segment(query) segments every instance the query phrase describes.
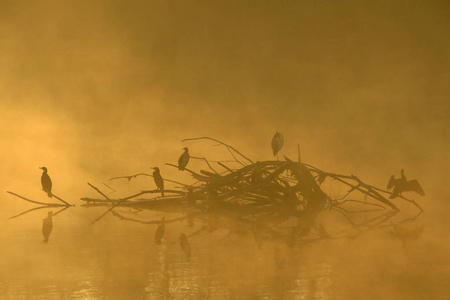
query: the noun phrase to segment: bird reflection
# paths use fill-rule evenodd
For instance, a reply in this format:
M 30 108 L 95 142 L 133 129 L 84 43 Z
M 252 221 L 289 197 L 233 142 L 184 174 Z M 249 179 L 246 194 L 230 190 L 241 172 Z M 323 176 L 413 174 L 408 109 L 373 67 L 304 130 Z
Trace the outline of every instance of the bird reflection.
M 189 153 L 188 152 L 188 148 L 186 147 L 185 146 L 183 154 L 179 157 L 178 164 L 178 168 L 183 171 L 187 165 L 189 161 L 190 157 Z
M 43 243 L 47 243 L 49 239 L 49 237 L 52 231 L 53 227 L 52 215 L 53 215 L 52 211 L 49 212 L 47 217 L 43 219 L 42 231 L 44 239 Z
M 425 194 L 421 186 L 417 180 L 410 180 L 409 182 L 404 174 L 404 170 L 402 168 L 401 173 L 401 178 L 396 179 L 394 175 L 392 175 L 388 183 L 387 189 L 390 190 L 393 186 L 393 191 L 390 197 L 388 198 L 392 199 L 396 197 L 400 194 L 400 196 L 403 192 L 412 191 L 413 191 L 417 193 L 422 196 L 426 195 Z
M 281 269 L 282 268 L 284 268 L 286 264 L 286 260 L 284 256 L 281 252 L 281 251 L 278 246 L 275 246 L 274 253 L 274 260 L 277 267 Z
M 40 167 L 43 171 L 41 178 L 42 190 L 48 194 L 48 197 L 52 198 L 52 191 L 51 193 L 52 187 L 52 182 L 48 174 L 48 171 L 46 167 Z
M 157 245 L 161 244 L 161 241 L 164 235 L 165 229 L 165 217 L 162 217 L 162 219 L 160 225 L 159 223 L 155 232 L 154 240 Z
M 191 255 L 191 246 L 185 234 L 183 233 L 181 233 L 180 236 L 180 246 L 181 248 L 184 252 L 187 258 L 189 258 Z

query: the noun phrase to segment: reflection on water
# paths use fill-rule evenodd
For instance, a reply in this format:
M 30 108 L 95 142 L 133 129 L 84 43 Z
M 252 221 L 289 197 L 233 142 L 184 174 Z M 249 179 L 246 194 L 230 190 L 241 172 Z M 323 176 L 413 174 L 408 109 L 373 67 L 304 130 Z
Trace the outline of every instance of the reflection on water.
M 160 244 L 155 243 L 154 234 L 159 225 L 125 221 L 111 214 L 93 225 L 89 223 L 103 212 L 104 208 L 89 208 L 73 207 L 56 216 L 57 226 L 47 231 L 52 241 L 45 245 L 37 237 L 37 226 L 27 226 L 42 223 L 42 211 L 34 212 L 6 222 L 12 233 L 1 237 L 0 284 L 0 299 L 330 299 L 348 299 L 354 295 L 368 299 L 378 299 L 380 295 L 390 293 L 392 299 L 420 299 L 423 293 L 411 293 L 403 288 L 405 284 L 418 284 L 415 277 L 420 270 L 411 263 L 424 254 L 416 249 L 404 248 L 386 232 L 383 242 L 365 246 L 369 240 L 349 240 L 324 241 L 314 244 L 289 246 L 285 244 L 266 241 L 259 248 L 251 231 L 246 234 L 232 234 L 224 228 L 212 231 L 202 230 L 203 223 L 197 220 L 194 225 L 186 218 L 173 222 L 167 222 L 181 215 L 152 212 L 138 216 L 144 219 L 158 220 L 160 227 L 166 218 L 164 234 Z M 185 249 L 187 241 L 192 250 L 191 257 L 187 257 Z M 409 279 L 401 274 L 406 267 L 409 271 Z M 44 222 L 44 228 L 52 214 L 49 212 Z M 403 276 L 402 282 L 396 282 L 395 276 Z M 124 209 L 123 214 L 131 214 Z M 370 289 L 382 291 L 374 293 Z M 412 247 L 419 245 L 419 240 Z M 389 278 L 390 283 L 383 279 Z
M 44 239 L 43 243 L 47 243 L 49 239 L 50 234 L 51 234 L 53 227 L 53 222 L 52 217 L 53 213 L 51 210 L 49 213 L 48 211 L 48 215 L 44 220 L 43 218 L 42 232 Z

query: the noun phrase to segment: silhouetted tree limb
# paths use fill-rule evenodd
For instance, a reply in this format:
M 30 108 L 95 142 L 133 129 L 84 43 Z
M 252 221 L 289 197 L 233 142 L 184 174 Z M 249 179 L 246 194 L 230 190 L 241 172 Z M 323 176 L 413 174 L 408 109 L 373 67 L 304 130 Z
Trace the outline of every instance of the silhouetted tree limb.
M 6 192 L 10 194 L 11 194 L 24 200 L 30 202 L 41 205 L 48 206 L 63 206 L 62 204 L 54 203 L 46 203 L 33 200 L 27 198 L 12 192 L 8 191 Z M 63 201 L 67 206 L 71 206 L 71 205 L 59 198 L 52 194 L 54 197 L 58 199 Z
M 67 206 L 75 206 L 73 205 L 72 205 L 67 202 L 61 198 L 56 195 L 52 193 L 53 198 L 54 197 L 65 204 Z
M 106 198 L 108 200 L 109 200 L 111 199 L 97 188 L 91 184 L 90 183 L 86 183 L 100 194 Z
M 197 138 L 193 138 L 183 139 L 182 142 L 189 141 L 206 139 L 207 140 L 211 140 L 216 142 L 220 144 L 225 146 L 227 149 L 231 149 L 232 150 L 243 158 L 247 160 L 248 162 L 253 163 L 253 161 L 234 148 L 234 147 L 227 144 L 216 139 L 208 137 L 199 137 Z
M 208 166 L 214 173 L 218 174 L 216 170 L 211 166 L 208 160 L 204 157 L 200 157 L 190 156 L 191 159 L 195 159 L 204 160 Z
M 110 178 L 108 181 L 119 179 L 128 179 L 129 182 L 132 178 L 136 178 L 138 176 L 148 176 L 153 178 L 153 175 L 148 174 L 144 173 L 140 173 L 138 174 L 127 176 L 122 176 Z M 163 179 L 165 182 L 169 182 L 173 183 L 178 184 L 185 187 L 189 187 L 189 185 L 176 181 L 168 179 L 163 178 Z M 173 164 L 172 166 L 174 166 Z

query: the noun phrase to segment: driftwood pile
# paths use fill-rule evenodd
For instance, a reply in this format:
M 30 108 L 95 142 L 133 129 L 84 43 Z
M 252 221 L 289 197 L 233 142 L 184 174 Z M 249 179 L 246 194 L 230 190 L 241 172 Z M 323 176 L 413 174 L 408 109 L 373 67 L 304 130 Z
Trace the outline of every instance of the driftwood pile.
M 101 216 L 96 221 L 118 206 L 128 206 L 158 210 L 170 206 L 172 211 L 191 214 L 194 210 L 196 217 L 205 219 L 211 216 L 231 218 L 249 226 L 256 236 L 262 232 L 273 237 L 286 236 L 293 241 L 309 236 L 313 239 L 328 238 L 342 236 L 342 233 L 330 233 L 325 226 L 317 222 L 318 216 L 324 211 L 336 211 L 346 219 L 353 234 L 386 225 L 389 220 L 400 211 L 398 204 L 394 204 L 389 197 L 393 193 L 367 184 L 355 176 L 329 173 L 301 162 L 300 155 L 296 162 L 286 157 L 282 160 L 259 161 L 255 162 L 233 147 L 215 139 L 206 137 L 183 140 L 185 141 L 202 140 L 213 141 L 226 148 L 233 159 L 232 161 L 209 161 L 203 157 L 191 157 L 191 159 L 201 159 L 206 163 L 207 170 L 194 171 L 188 168 L 184 170 L 190 172 L 195 180 L 192 184 L 188 184 L 166 179 L 164 181 L 179 184 L 179 189 L 166 189 L 162 198 L 160 189 L 143 191 L 127 197 L 116 199 L 111 199 L 98 189 L 90 184 L 104 198 L 81 197 L 88 205 L 103 203 L 112 203 L 111 207 Z M 330 196 L 323 191 L 323 185 L 338 185 L 346 191 L 342 196 Z M 136 175 L 115 177 L 109 180 L 126 179 L 130 180 L 139 176 L 153 176 L 144 172 Z M 413 204 L 419 211 L 415 218 L 422 212 L 422 208 L 414 201 L 398 195 L 398 198 Z M 132 220 L 112 211 L 114 215 L 123 219 Z M 364 221 L 358 220 L 357 215 L 364 215 Z M 166 164 L 173 167 L 179 167 L 172 164 Z

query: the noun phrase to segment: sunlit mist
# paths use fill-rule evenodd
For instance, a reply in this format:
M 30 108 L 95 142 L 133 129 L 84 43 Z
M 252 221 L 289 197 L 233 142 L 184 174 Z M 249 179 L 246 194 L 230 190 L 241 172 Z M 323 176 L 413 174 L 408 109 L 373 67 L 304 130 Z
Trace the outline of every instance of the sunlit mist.
M 448 231 L 449 191 L 446 185 L 450 161 L 450 55 L 450 4 L 446 1 L 268 1 L 139 1 L 5 1 L 0 2 L 0 186 L 3 190 L 0 205 L 0 299 L 447 299 L 450 270 Z

